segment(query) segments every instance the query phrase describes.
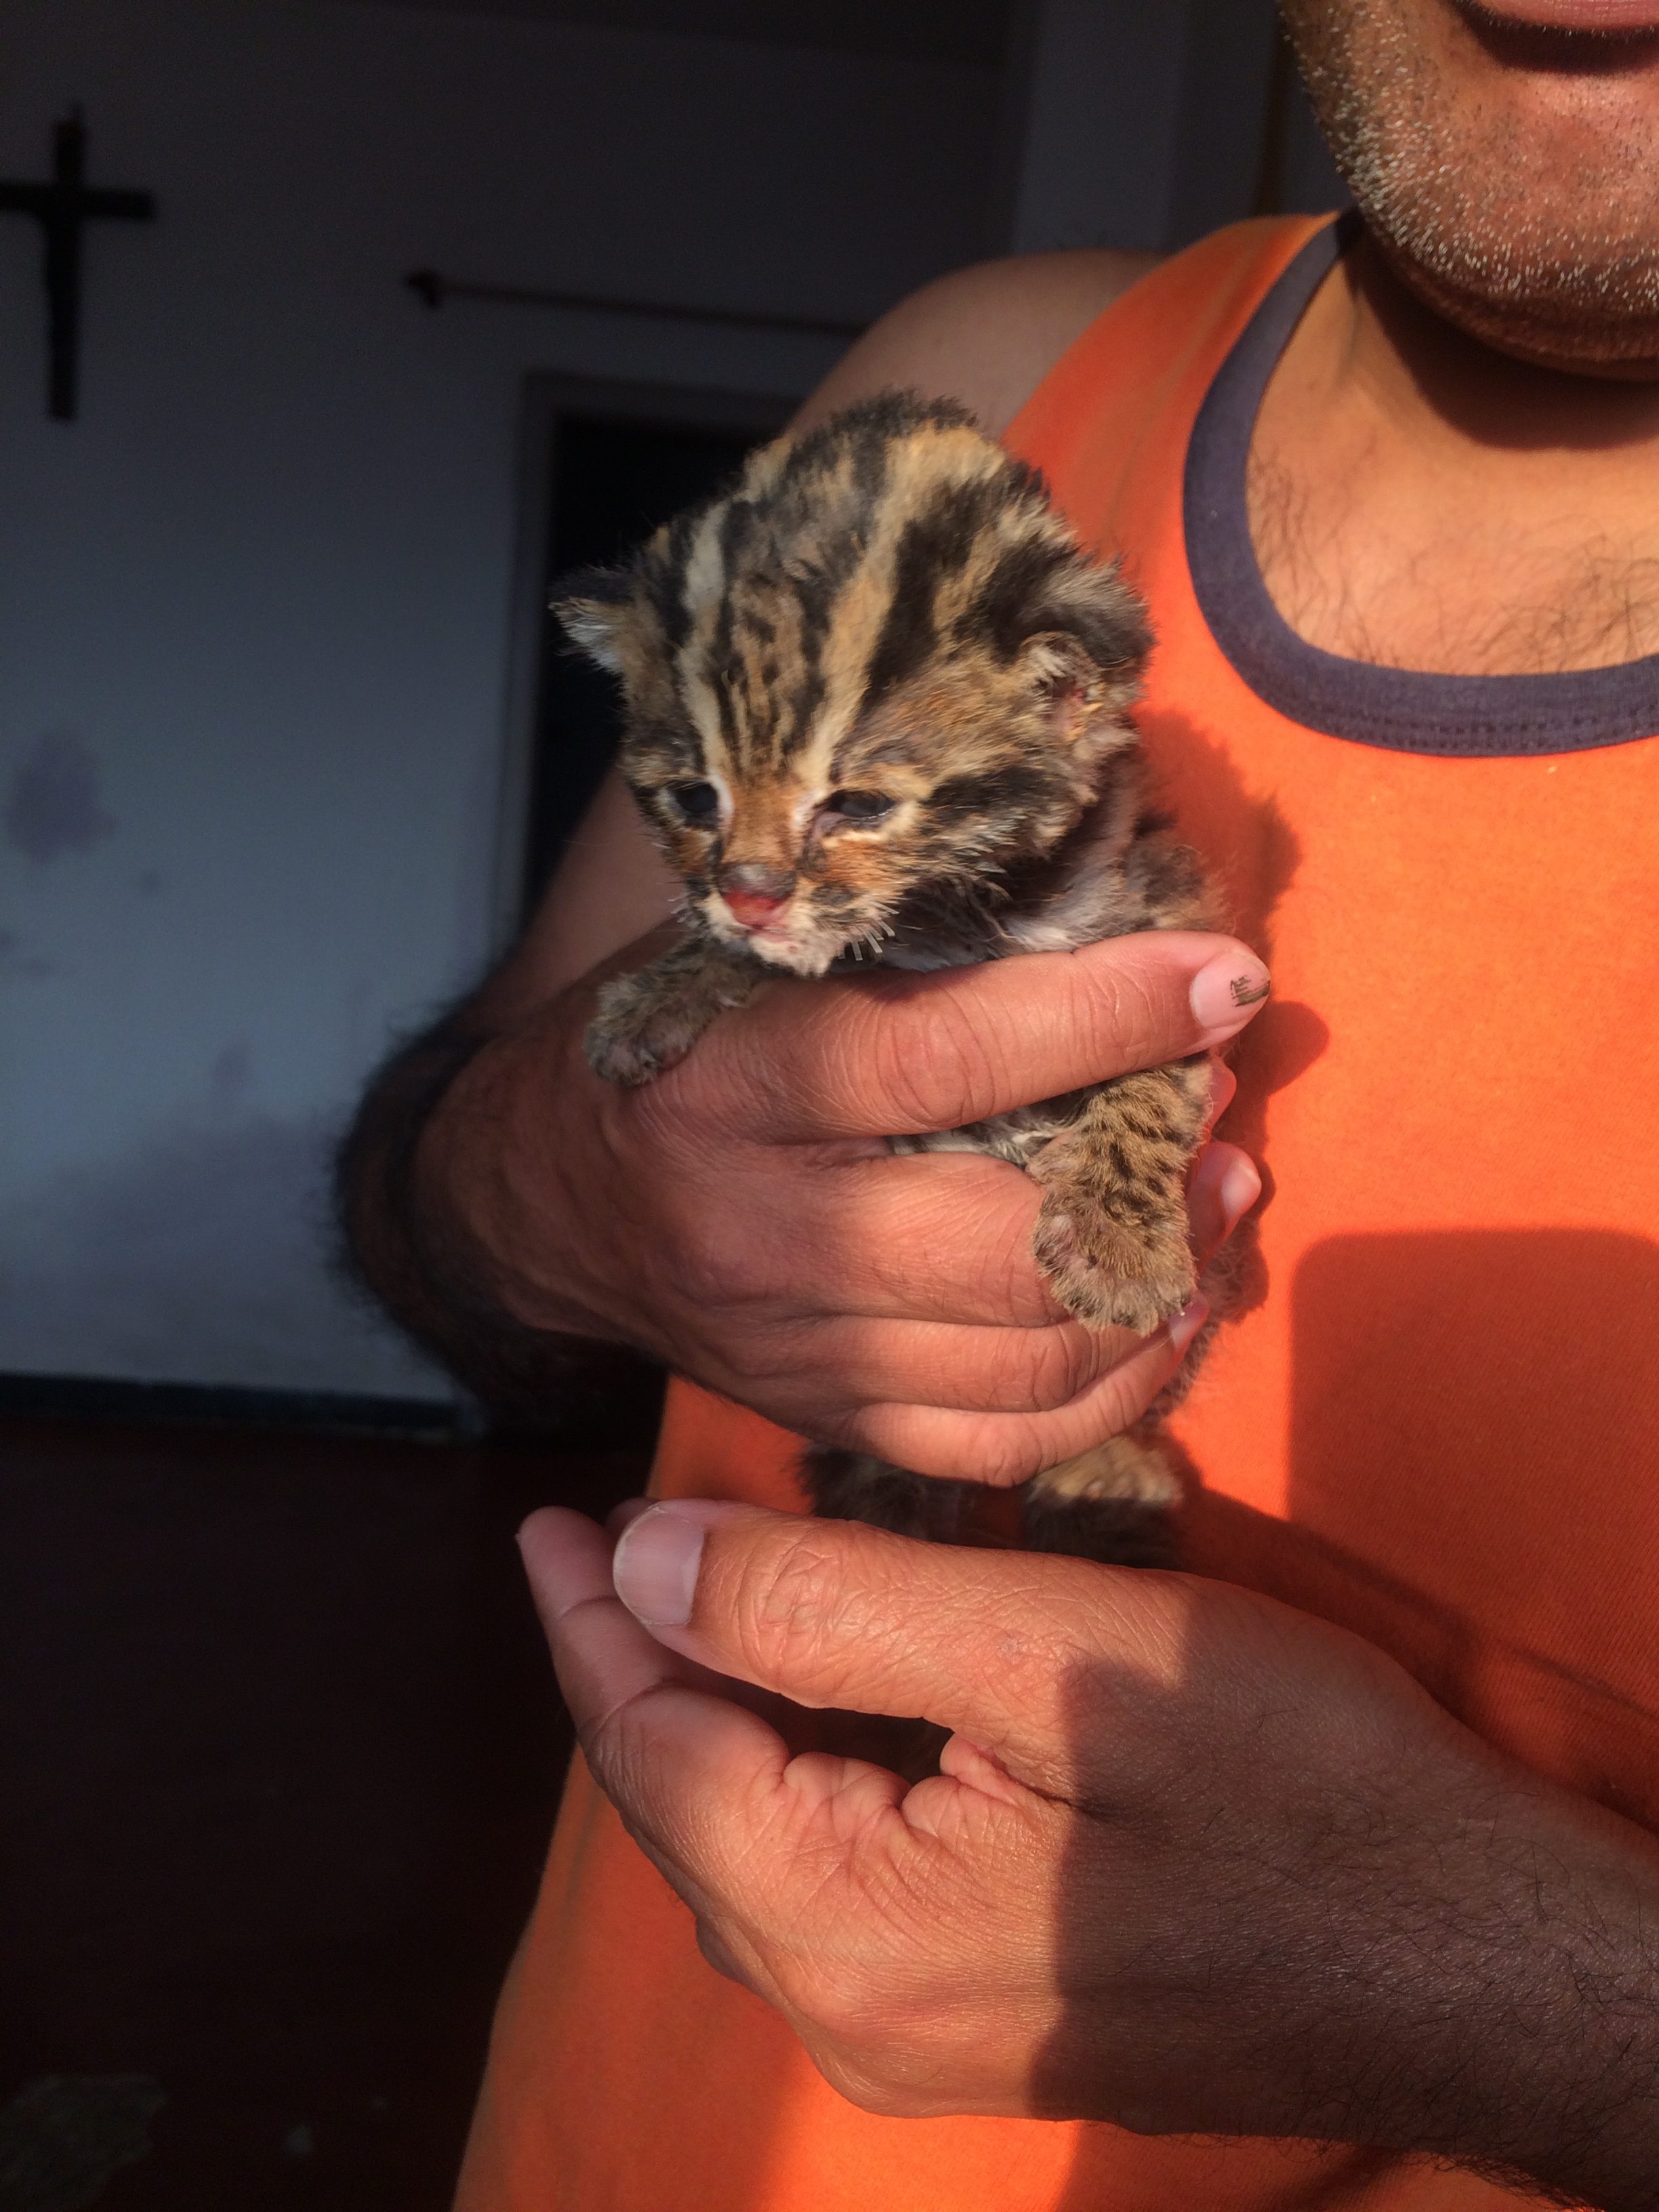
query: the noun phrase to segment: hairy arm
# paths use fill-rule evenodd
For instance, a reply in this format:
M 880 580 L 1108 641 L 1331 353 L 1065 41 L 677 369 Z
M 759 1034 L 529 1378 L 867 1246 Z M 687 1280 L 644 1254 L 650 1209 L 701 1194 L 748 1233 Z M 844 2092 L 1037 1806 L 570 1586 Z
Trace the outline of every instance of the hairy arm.
M 568 1701 L 596 1779 L 696 1915 L 704 1956 L 783 2012 L 829 2081 L 866 2110 L 901 2116 L 971 2112 L 1106 2120 L 1144 2134 L 1266 2136 L 1360 2144 L 1453 2162 L 1555 2203 L 1632 2212 L 1659 2208 L 1659 1855 L 1653 1835 L 1518 1765 L 1444 1712 L 1384 1654 L 1346 1632 L 1224 1583 L 1020 1554 L 926 1546 L 849 1523 L 803 1521 L 746 1506 L 682 1500 L 638 1514 L 616 1546 L 574 1514 L 538 1513 L 520 1537 Z M 921 1715 L 953 1731 L 936 1775 L 913 1786 L 874 1764 L 792 1748 L 731 1686 L 735 1680 L 809 1707 Z
M 352 1255 L 367 1281 L 400 1323 L 491 1407 L 532 1425 L 550 1415 L 562 1425 L 586 1401 L 608 1402 L 629 1364 L 597 1330 L 556 1331 L 526 1325 L 501 1295 L 483 1243 L 443 1187 L 429 1188 L 423 1152 L 431 1122 L 473 1063 L 514 1031 L 544 1022 L 569 986 L 637 937 L 666 922 L 674 887 L 624 788 L 613 775 L 599 792 L 525 936 L 478 988 L 388 1058 L 370 1085 L 339 1156 L 338 1206 Z M 493 1115 L 464 1130 L 464 1149 L 485 1155 L 501 1135 Z
M 621 1158 L 597 1121 L 607 1102 L 569 1058 L 591 1005 L 592 973 L 668 920 L 673 885 L 616 777 L 601 789 L 524 938 L 479 988 L 390 1059 L 369 1088 L 341 1157 L 339 1201 L 351 1249 L 363 1275 L 396 1317 L 488 1403 L 531 1419 L 617 1377 L 605 1346 L 631 1345 L 686 1365 L 673 1329 L 641 1326 L 639 1297 L 597 1297 L 574 1260 L 578 1245 L 629 1231 L 596 1183 L 615 1179 Z M 908 384 L 963 400 L 992 430 L 1004 427 L 1060 352 L 1149 263 L 1149 257 L 1090 251 L 990 264 L 942 278 L 892 311 L 853 348 L 797 418 L 803 425 L 881 388 Z M 661 1273 L 665 1227 L 659 1217 L 624 1256 L 640 1279 Z M 537 1185 L 528 1253 L 502 1249 L 502 1213 L 523 1231 L 525 1183 Z M 635 1176 L 681 1171 L 635 1150 L 627 1164 Z

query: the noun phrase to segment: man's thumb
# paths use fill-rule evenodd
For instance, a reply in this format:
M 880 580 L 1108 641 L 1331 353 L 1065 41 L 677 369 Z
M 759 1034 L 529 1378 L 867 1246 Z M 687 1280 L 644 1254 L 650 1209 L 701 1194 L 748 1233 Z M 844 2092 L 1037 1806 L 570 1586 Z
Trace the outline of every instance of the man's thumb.
M 678 1499 L 653 1506 L 625 1529 L 612 1565 L 617 1596 L 659 1642 L 703 1665 L 810 1705 L 927 1719 L 992 1748 L 1014 1774 L 1036 1784 L 1070 1765 L 1066 1741 L 1078 1682 L 1098 1673 L 1103 1642 L 1112 1643 L 1120 1576 L 1095 1565 L 1057 1558 L 927 1545 L 855 1523 L 790 1516 L 732 1503 Z

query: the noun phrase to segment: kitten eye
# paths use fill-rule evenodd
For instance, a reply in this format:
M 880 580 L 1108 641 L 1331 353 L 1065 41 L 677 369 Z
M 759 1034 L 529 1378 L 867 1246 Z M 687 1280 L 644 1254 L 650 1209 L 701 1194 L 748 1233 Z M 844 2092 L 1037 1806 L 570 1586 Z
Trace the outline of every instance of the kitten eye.
M 719 816 L 719 795 L 714 787 L 705 781 L 683 783 L 667 787 L 667 794 L 689 822 L 701 826 L 714 824 Z
M 831 793 L 825 803 L 826 811 L 855 822 L 873 822 L 891 811 L 896 801 L 884 795 L 872 791 L 856 790 L 841 790 Z

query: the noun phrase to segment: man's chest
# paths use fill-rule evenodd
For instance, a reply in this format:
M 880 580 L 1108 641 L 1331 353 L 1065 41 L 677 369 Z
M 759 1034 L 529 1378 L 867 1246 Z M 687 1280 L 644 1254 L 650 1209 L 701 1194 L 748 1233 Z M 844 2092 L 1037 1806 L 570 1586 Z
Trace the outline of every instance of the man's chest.
M 1603 507 L 1553 485 L 1542 499 L 1483 482 L 1474 495 L 1390 468 L 1383 453 L 1298 453 L 1261 435 L 1252 448 L 1247 482 L 1250 532 L 1263 581 L 1277 610 L 1300 639 L 1326 652 L 1373 665 L 1462 675 L 1533 675 L 1613 666 L 1659 652 L 1659 531 L 1651 514 L 1630 514 L 1624 496 Z
M 1646 1017 L 1659 934 L 1659 744 L 1648 741 L 1554 757 L 1445 760 L 1343 743 L 1267 714 L 1201 748 L 1177 714 L 1173 686 L 1147 713 L 1166 787 L 1183 823 L 1233 889 L 1242 923 L 1273 966 L 1275 1001 L 1238 1048 L 1239 1105 L 1224 1128 L 1265 1167 L 1258 1303 L 1221 1341 L 1178 1430 L 1205 1487 L 1195 1562 L 1343 1621 L 1390 1649 L 1448 1705 L 1530 1762 L 1648 1821 L 1659 1812 L 1659 1162 L 1650 1129 L 1659 1085 L 1659 1037 Z

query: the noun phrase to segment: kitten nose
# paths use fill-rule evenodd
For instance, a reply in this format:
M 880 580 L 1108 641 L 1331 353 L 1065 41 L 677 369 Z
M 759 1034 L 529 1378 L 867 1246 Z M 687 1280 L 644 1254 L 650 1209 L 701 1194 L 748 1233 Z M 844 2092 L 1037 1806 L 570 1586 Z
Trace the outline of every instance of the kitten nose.
M 759 863 L 744 862 L 724 866 L 718 872 L 716 882 L 728 908 L 740 925 L 750 928 L 762 927 L 784 905 L 794 889 L 795 877 Z

